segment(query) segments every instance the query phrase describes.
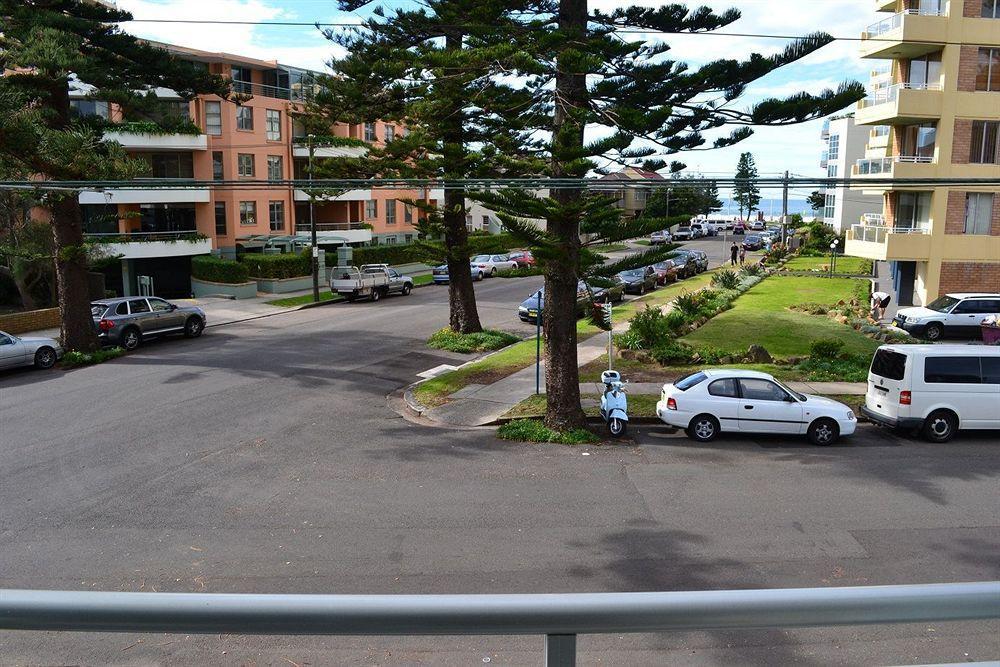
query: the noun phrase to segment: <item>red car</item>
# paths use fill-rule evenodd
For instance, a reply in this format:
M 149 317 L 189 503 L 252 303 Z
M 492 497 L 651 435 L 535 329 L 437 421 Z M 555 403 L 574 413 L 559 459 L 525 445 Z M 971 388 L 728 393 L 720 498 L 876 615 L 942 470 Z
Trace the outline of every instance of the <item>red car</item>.
M 743 222 L 736 222 L 733 226 L 733 231 L 734 235 L 737 234 L 741 234 L 741 235 L 746 233 L 746 224 Z
M 516 262 L 519 268 L 532 267 L 535 265 L 536 261 L 530 250 L 524 250 L 520 251 L 514 251 L 509 254 L 509 259 Z

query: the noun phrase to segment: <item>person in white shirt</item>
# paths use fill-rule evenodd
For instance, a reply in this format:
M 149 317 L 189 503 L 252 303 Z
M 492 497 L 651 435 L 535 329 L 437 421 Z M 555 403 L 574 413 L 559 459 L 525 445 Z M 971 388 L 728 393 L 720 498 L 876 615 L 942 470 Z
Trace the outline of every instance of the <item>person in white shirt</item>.
M 884 316 L 885 310 L 891 300 L 891 296 L 885 292 L 879 291 L 874 291 L 871 296 L 871 315 L 874 320 L 881 321 Z

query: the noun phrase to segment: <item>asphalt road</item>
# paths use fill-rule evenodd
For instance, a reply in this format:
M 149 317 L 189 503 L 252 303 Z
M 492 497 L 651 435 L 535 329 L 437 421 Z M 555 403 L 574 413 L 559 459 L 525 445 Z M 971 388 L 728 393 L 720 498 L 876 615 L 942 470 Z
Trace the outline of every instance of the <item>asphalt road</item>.
M 459 356 L 427 350 L 422 341 L 446 322 L 446 290 L 430 287 L 377 303 L 341 304 L 212 329 L 201 339 L 154 342 L 118 361 L 67 372 L 21 372 L 0 374 L 0 587 L 165 591 L 379 593 L 629 591 L 911 583 L 997 579 L 1000 548 L 1000 446 L 994 433 L 936 447 L 866 428 L 844 446 L 818 450 L 796 439 L 728 439 L 702 446 L 654 427 L 638 427 L 635 443 L 585 448 L 515 444 L 494 440 L 489 431 L 436 429 L 411 425 L 387 407 L 386 396 L 428 369 Z M 541 664 L 542 638 L 336 638 L 79 634 L 0 632 L 0 664 L 483 664 Z M 582 637 L 580 649 L 584 664 L 895 664 L 994 659 L 1000 652 L 1000 623 L 987 622 L 852 628 Z M 483 321 L 516 330 L 515 306 L 540 280 L 488 280 L 476 286 Z

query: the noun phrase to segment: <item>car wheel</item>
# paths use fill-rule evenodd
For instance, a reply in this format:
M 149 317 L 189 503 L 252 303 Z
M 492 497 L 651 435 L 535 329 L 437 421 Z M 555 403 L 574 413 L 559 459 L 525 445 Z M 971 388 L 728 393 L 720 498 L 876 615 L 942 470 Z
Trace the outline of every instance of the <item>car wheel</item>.
M 928 325 L 925 331 L 925 337 L 931 341 L 938 341 L 943 337 L 944 329 L 942 324 L 934 322 Z
M 373 289 L 373 290 L 370 296 L 370 301 L 375 302 L 379 301 L 382 295 L 381 290 L 377 289 Z
M 493 268 L 492 266 L 490 273 L 490 277 L 495 277 L 497 270 L 495 266 Z
M 477 279 L 478 281 L 482 281 L 484 279 L 484 275 L 482 271 L 479 271 L 477 275 Z
M 48 369 L 53 367 L 56 362 L 56 354 L 54 349 L 50 347 L 42 347 L 37 350 L 34 356 L 34 366 L 39 369 Z
M 640 285 L 638 293 L 640 295 L 644 295 L 645 293 L 645 285 L 644 283 Z
M 692 419 L 686 431 L 686 433 L 690 438 L 700 442 L 710 442 L 716 438 L 720 429 L 718 420 L 713 415 L 701 414 Z
M 127 351 L 135 350 L 141 343 L 142 336 L 138 329 L 131 327 L 124 331 L 121 337 L 121 343 L 123 348 Z
M 954 413 L 946 410 L 939 410 L 930 414 L 925 421 L 922 430 L 923 437 L 931 442 L 942 443 L 950 441 L 958 429 L 958 421 Z
M 615 417 L 608 422 L 609 433 L 614 437 L 620 437 L 627 431 L 627 422 Z
M 826 446 L 834 444 L 839 437 L 839 426 L 833 419 L 825 418 L 821 418 L 812 422 L 807 429 L 807 436 L 812 444 L 822 446 Z
M 193 338 L 199 337 L 203 333 L 204 327 L 204 323 L 200 317 L 192 316 L 186 322 L 184 330 L 184 334 L 186 337 Z
M 405 296 L 410 294 L 412 288 L 411 287 L 409 283 L 407 283 L 403 285 L 401 294 Z

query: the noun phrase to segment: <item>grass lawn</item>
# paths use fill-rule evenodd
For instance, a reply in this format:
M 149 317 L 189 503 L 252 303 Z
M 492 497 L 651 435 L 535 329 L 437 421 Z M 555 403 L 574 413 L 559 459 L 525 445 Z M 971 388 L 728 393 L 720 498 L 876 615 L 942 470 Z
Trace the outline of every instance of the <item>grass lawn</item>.
M 420 286 L 430 284 L 433 282 L 433 274 L 426 274 L 413 277 L 414 286 Z
M 628 246 L 625 244 L 605 244 L 607 245 L 602 245 L 591 247 L 590 250 L 600 253 L 613 252 L 617 252 L 627 250 Z
M 482 359 L 463 367 L 423 382 L 415 387 L 414 394 L 418 401 L 429 408 L 446 403 L 447 396 L 470 384 L 488 384 L 528 366 L 534 361 L 536 342 L 534 338 L 510 346 Z
M 631 382 L 654 382 L 661 383 L 673 380 L 681 376 L 710 366 L 705 364 L 691 365 L 661 366 L 633 360 L 615 359 L 614 368 Z M 792 367 L 773 364 L 757 364 L 736 363 L 724 365 L 725 368 L 735 368 L 765 372 L 781 380 L 807 380 L 806 374 Z M 602 371 L 608 369 L 607 355 L 605 354 L 580 368 L 580 382 L 599 382 Z
M 870 275 L 872 271 L 872 265 L 871 260 L 858 257 L 846 256 L 839 256 L 836 261 L 836 269 L 838 273 L 861 275 Z M 796 271 L 813 271 L 828 270 L 830 262 L 830 257 L 811 257 L 799 256 L 791 259 L 785 264 L 785 268 Z
M 312 294 L 310 294 L 267 301 L 266 304 L 282 307 L 292 307 L 304 305 L 313 302 Z M 331 301 L 340 301 L 344 298 L 338 295 L 334 295 L 328 290 L 320 290 L 320 302 Z M 429 284 L 433 282 L 433 275 L 427 274 L 413 277 L 414 285 L 419 286 Z
M 752 288 L 734 302 L 733 308 L 718 315 L 700 328 L 682 339 L 696 348 L 708 346 L 734 353 L 742 353 L 753 343 L 761 345 L 774 356 L 808 355 L 812 341 L 823 339 L 836 339 L 845 342 L 844 352 L 872 354 L 879 344 L 852 329 L 825 316 L 816 316 L 787 310 L 790 305 L 813 302 L 831 305 L 842 299 L 847 300 L 857 297 L 866 303 L 868 283 L 860 279 L 801 276 L 772 276 Z
M 540 417 L 544 416 L 546 407 L 546 394 L 532 395 L 515 406 L 502 417 L 510 419 Z M 630 416 L 656 416 L 655 404 L 659 398 L 659 394 L 636 394 L 628 393 L 628 412 Z M 599 416 L 599 406 L 584 407 L 584 413 L 590 416 Z M 586 394 L 581 397 L 599 401 L 600 394 Z

